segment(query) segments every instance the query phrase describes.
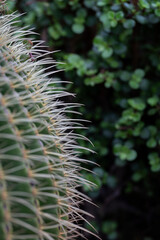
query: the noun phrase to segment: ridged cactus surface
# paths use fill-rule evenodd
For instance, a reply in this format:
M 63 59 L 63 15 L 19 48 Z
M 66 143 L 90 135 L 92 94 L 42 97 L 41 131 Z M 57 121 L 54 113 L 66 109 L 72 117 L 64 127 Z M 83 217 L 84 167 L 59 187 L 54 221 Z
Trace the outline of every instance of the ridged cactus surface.
M 15 27 L 14 23 L 17 16 L 15 14 L 3 15 L 1 13 L 0 20 L 0 240 L 66 240 L 77 239 L 77 237 L 83 229 L 78 224 L 78 219 L 82 217 L 83 211 L 79 209 L 79 203 L 86 198 L 82 193 L 78 192 L 77 187 L 84 183 L 88 183 L 79 175 L 80 163 L 86 161 L 79 158 L 78 154 L 81 147 L 76 144 L 76 139 L 84 137 L 72 132 L 74 128 L 79 127 L 73 120 L 65 117 L 66 112 L 72 111 L 73 104 L 68 104 L 62 103 L 59 99 L 69 94 L 56 87 L 56 80 L 50 77 L 55 71 L 49 69 L 53 69 L 54 61 L 46 57 L 47 52 L 40 50 L 41 43 L 32 40 L 28 37 L 32 32 L 28 30 Z

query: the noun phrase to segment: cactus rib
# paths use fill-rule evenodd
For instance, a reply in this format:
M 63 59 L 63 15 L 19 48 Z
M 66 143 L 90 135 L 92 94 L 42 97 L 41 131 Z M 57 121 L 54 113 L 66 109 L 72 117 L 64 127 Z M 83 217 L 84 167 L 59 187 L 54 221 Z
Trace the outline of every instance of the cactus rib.
M 33 32 L 24 28 L 19 28 L 15 26 L 17 14 L 0 15 L 0 224 L 1 240 L 68 240 L 75 239 L 81 234 L 80 231 L 84 229 L 76 223 L 81 219 L 85 219 L 81 216 L 86 212 L 80 210 L 79 205 L 82 200 L 91 201 L 76 189 L 83 184 L 91 184 L 79 175 L 81 162 L 87 162 L 87 160 L 79 158 L 78 154 L 83 147 L 77 145 L 75 140 L 86 138 L 72 132 L 74 128 L 83 127 L 72 119 L 71 121 L 66 116 L 76 105 L 72 105 L 61 102 L 60 98 L 69 94 L 63 90 L 56 87 L 58 80 L 51 78 L 55 70 L 49 71 L 51 64 L 55 66 L 55 61 L 47 57 L 48 52 L 41 50 L 39 42 L 28 48 L 26 41 L 35 41 L 27 37 Z

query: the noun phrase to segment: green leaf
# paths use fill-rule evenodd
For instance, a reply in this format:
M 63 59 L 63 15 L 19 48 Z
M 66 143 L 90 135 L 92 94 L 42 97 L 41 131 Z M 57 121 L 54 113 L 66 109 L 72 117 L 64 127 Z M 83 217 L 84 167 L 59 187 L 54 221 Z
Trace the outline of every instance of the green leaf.
M 121 11 L 118 11 L 116 14 L 116 19 L 119 20 L 123 19 L 124 15 L 125 14 Z
M 158 9 L 155 9 L 155 15 L 158 17 L 160 17 L 160 8 L 156 8 Z
M 147 0 L 139 0 L 139 3 L 140 7 L 148 9 L 150 8 L 150 5 Z
M 129 85 L 132 87 L 130 88 L 137 89 L 138 89 L 143 78 L 145 74 L 144 70 L 140 69 L 136 69 L 132 75 L 131 79 L 129 83 Z
M 53 26 L 50 26 L 48 29 L 49 34 L 52 38 L 56 40 L 59 39 L 60 35 Z
M 139 83 L 136 82 L 132 80 L 129 82 L 130 87 L 134 89 L 138 89 L 139 87 Z
M 132 28 L 136 25 L 135 20 L 131 19 L 127 19 L 129 20 L 125 20 L 123 24 L 124 28 L 128 29 Z
M 120 76 L 119 76 L 122 81 L 128 81 L 131 77 L 131 73 L 127 71 L 121 71 L 120 74 Z
M 97 2 L 96 0 L 91 0 L 93 1 L 89 0 L 84 0 L 84 5 L 89 8 L 91 8 L 95 6 Z
M 87 78 L 86 78 L 84 82 L 85 82 L 86 85 L 95 86 L 93 85 L 99 84 L 103 82 L 104 82 L 104 75 L 103 74 L 99 74 L 93 77 Z
M 158 96 L 155 95 L 155 96 L 148 98 L 147 102 L 150 106 L 154 106 L 157 105 L 157 102 L 158 104 L 159 100 Z
M 105 221 L 104 223 L 103 221 L 102 228 L 103 233 L 109 234 L 115 231 L 117 227 L 117 223 L 113 221 Z
M 147 17 L 140 15 L 136 15 L 136 20 L 141 24 L 146 24 L 147 22 Z
M 123 124 L 127 124 L 129 121 L 136 122 L 140 121 L 142 114 L 141 112 L 135 112 L 134 109 L 130 108 L 125 110 L 124 110 L 122 114 L 122 119 L 121 117 L 120 122 L 125 123 Z
M 110 19 L 114 19 L 115 15 L 115 12 L 111 11 L 108 11 L 107 14 L 109 18 Z
M 121 160 L 126 160 L 131 161 L 135 160 L 136 156 L 137 158 L 137 153 L 136 151 L 131 149 L 128 147 L 124 145 L 118 144 L 117 143 L 114 147 L 114 153 L 117 157 L 118 155 Z
M 132 11 L 134 10 L 134 5 L 132 3 L 128 3 L 126 0 L 122 0 L 122 2 L 125 2 L 123 4 L 126 9 Z
M 145 75 L 145 73 L 143 69 L 137 69 L 134 71 L 134 75 L 136 78 L 140 78 L 140 79 L 144 77 Z
M 141 136 L 142 139 L 148 139 L 150 135 L 149 129 L 146 127 L 142 130 L 140 137 Z
M 93 170 L 99 177 L 103 177 L 104 173 L 105 175 L 105 170 L 104 172 L 103 168 L 96 167 L 96 168 L 93 169 Z
M 117 25 L 117 20 L 116 19 L 112 19 L 110 22 L 111 27 L 116 27 Z
M 157 143 L 155 139 L 156 138 L 150 138 L 147 142 L 147 147 L 152 148 L 156 147 Z
M 84 25 L 76 23 L 72 25 L 72 31 L 76 33 L 77 34 L 81 34 L 82 32 L 83 34 L 84 28 L 85 30 Z
M 79 55 L 75 54 L 69 54 L 67 59 L 69 63 L 74 64 L 72 65 L 77 66 L 77 62 L 78 64 L 81 59 Z
M 151 169 L 153 172 L 157 172 L 160 171 L 160 160 L 159 156 L 157 152 L 152 152 L 154 153 L 150 153 L 148 156 L 150 166 L 151 164 Z
M 137 110 L 142 111 L 145 109 L 146 105 L 144 102 L 141 98 L 132 98 L 134 99 L 129 99 L 128 102 L 130 106 Z
M 85 8 L 80 8 L 77 12 L 76 14 L 78 17 L 85 18 L 87 16 L 87 12 Z
M 101 0 L 97 1 L 97 6 L 101 6 L 100 7 L 107 5 L 108 1 L 106 0 Z
M 74 69 L 74 68 L 78 71 L 76 71 L 78 76 L 83 76 L 86 72 L 87 71 L 86 67 L 85 60 L 81 58 L 78 54 L 69 54 L 65 56 L 65 58 L 67 62 L 66 70 L 70 71 Z
M 36 18 L 36 13 L 32 11 L 28 13 L 24 18 L 25 23 L 28 25 L 30 25 L 34 23 Z
M 134 173 L 133 172 L 132 179 L 133 181 L 138 182 L 142 179 L 147 175 L 147 173 L 146 169 L 141 169 L 139 170 Z
M 106 77 L 105 86 L 107 88 L 111 87 L 113 83 L 114 79 L 114 75 L 111 73 L 112 74 L 108 73 Z
M 100 21 L 103 23 L 104 27 L 109 29 L 110 27 L 110 21 L 108 15 L 105 13 L 104 13 L 100 15 Z
M 137 152 L 134 150 L 130 150 L 130 152 L 127 157 L 128 162 L 129 161 L 132 161 L 136 159 L 137 156 Z
M 107 186 L 109 186 L 111 188 L 115 188 L 117 184 L 117 180 L 115 176 L 111 175 L 108 175 L 107 177 L 107 181 L 106 182 Z
M 104 48 L 106 49 L 102 52 L 102 56 L 103 58 L 107 58 L 111 57 L 112 53 L 113 55 L 113 49 L 108 47 L 109 48 Z
M 95 46 L 96 46 L 99 52 L 101 52 L 103 58 L 106 59 L 112 56 L 113 52 L 113 49 L 110 47 L 109 46 L 107 42 L 103 40 L 104 39 L 100 36 L 96 36 L 94 39 L 94 41 L 93 41 Z
M 102 187 L 102 182 L 100 178 L 94 174 L 90 173 L 84 173 L 84 178 L 89 181 L 95 184 L 94 186 L 94 190 L 96 190 L 100 189 L 101 185 Z M 91 186 L 88 186 L 90 185 L 84 183 L 83 186 L 83 187 L 86 192 L 91 191 Z
M 61 25 L 57 23 L 55 24 L 54 25 L 49 27 L 48 30 L 49 34 L 53 39 L 58 40 L 61 36 L 65 36 L 66 34 L 64 30 L 63 30 Z
M 139 136 L 141 133 L 142 129 L 144 126 L 144 122 L 139 122 L 135 127 L 133 131 L 133 136 Z
M 157 128 L 155 126 L 151 125 L 147 127 L 149 128 L 148 129 L 150 133 L 150 135 L 155 136 L 157 133 Z

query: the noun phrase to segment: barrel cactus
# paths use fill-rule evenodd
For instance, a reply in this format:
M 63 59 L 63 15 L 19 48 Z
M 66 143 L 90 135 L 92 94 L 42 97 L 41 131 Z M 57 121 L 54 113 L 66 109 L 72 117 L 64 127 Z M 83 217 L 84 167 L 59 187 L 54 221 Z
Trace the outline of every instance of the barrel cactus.
M 81 168 L 80 163 L 88 161 L 79 157 L 79 152 L 82 147 L 77 145 L 76 140 L 83 137 L 73 132 L 74 128 L 81 127 L 73 120 L 66 117 L 67 112 L 73 111 L 74 104 L 64 103 L 59 99 L 69 94 L 56 86 L 57 80 L 51 77 L 54 72 L 53 67 L 56 62 L 47 57 L 48 52 L 41 50 L 41 43 L 33 40 L 28 37 L 33 33 L 25 28 L 19 28 L 15 26 L 17 15 L 13 14 L 4 14 L 1 0 L 0 31 L 0 240 L 65 240 L 77 239 L 77 236 L 81 236 L 84 229 L 78 223 L 80 219 L 84 220 L 83 214 L 86 213 L 78 207 L 82 200 L 91 201 L 76 189 L 83 184 L 89 184 L 79 173 Z

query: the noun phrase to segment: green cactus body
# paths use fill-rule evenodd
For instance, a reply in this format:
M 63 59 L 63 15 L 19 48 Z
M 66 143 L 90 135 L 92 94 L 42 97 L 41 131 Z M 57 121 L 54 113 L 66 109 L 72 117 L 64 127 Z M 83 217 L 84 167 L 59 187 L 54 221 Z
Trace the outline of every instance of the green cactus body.
M 31 33 L 29 30 L 19 29 L 14 25 L 15 14 L 0 16 L 0 235 L 0 240 L 60 240 L 75 239 L 79 233 L 78 229 L 84 230 L 76 224 L 76 220 L 80 218 L 83 211 L 78 208 L 78 205 L 85 197 L 75 189 L 83 183 L 88 183 L 78 175 L 80 168 L 79 161 L 86 161 L 79 159 L 77 155 L 80 148 L 75 144 L 75 139 L 84 137 L 75 134 L 71 131 L 75 127 L 64 115 L 72 106 L 65 104 L 58 100 L 61 96 L 66 96 L 68 93 L 55 88 L 56 80 L 48 77 L 53 71 L 49 73 L 41 67 L 44 65 L 56 64 L 53 60 L 46 58 L 39 60 L 39 56 L 43 55 L 41 50 L 38 47 L 39 43 L 29 49 L 26 43 L 27 36 Z M 34 60 L 30 56 L 31 52 Z

